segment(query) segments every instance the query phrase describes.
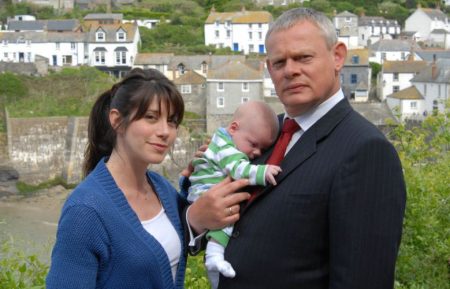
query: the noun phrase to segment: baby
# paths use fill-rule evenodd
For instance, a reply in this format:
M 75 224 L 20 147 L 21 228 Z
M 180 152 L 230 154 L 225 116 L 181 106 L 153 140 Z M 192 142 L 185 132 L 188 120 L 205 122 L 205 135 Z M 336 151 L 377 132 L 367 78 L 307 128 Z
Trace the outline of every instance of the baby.
M 216 130 L 202 158 L 195 159 L 192 163 L 194 167 L 194 171 L 190 177 L 191 186 L 189 190 L 188 200 L 193 202 L 207 190 L 224 179 L 229 175 L 234 179 L 248 178 L 251 185 L 260 185 L 264 186 L 268 183 L 276 185 L 275 176 L 281 172 L 281 168 L 273 165 L 251 165 L 249 161 L 261 155 L 262 151 L 270 146 L 276 140 L 279 126 L 276 114 L 266 103 L 259 101 L 250 101 L 241 104 L 235 112 L 231 121 L 226 128 L 220 128 Z M 212 287 L 217 288 L 220 273 L 226 277 L 234 278 L 235 272 L 230 263 L 224 260 L 224 250 L 228 242 L 234 226 L 230 226 L 221 230 L 211 231 L 207 233 L 208 242 L 205 253 L 205 264 Z

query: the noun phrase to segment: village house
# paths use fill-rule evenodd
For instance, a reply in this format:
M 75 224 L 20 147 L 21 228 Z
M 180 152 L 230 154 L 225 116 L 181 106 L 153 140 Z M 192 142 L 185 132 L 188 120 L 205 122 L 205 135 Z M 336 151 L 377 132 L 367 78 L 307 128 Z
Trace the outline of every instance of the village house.
M 367 102 L 369 99 L 370 84 L 371 74 L 371 68 L 368 61 L 368 49 L 349 49 L 347 55 L 347 57 L 340 75 L 341 79 L 341 86 L 345 96 L 349 99 L 358 102 Z
M 359 17 L 358 22 L 358 44 L 363 47 L 366 47 L 382 39 L 397 39 L 401 33 L 401 27 L 397 20 L 389 20 L 379 16 L 366 16 L 364 15 Z
M 245 54 L 254 53 L 264 54 L 266 51 L 264 42 L 266 34 L 272 21 L 272 16 L 269 12 L 263 11 L 247 11 L 243 8 L 241 11 L 235 12 L 228 12 L 220 13 L 212 9 L 208 17 L 205 22 L 204 28 L 205 38 L 205 45 L 212 45 L 217 48 L 223 48 L 228 47 L 233 51 L 241 51 Z
M 333 23 L 337 31 L 338 36 L 338 40 L 342 42 L 346 45 L 348 49 L 353 49 L 358 48 L 358 16 L 354 14 L 347 11 L 345 11 L 338 14 L 334 15 L 333 19 Z
M 446 35 L 450 32 L 450 23 L 447 15 L 439 9 L 426 8 L 422 8 L 419 6 L 405 21 L 405 31 L 409 31 L 416 32 L 415 35 L 417 41 L 423 42 L 429 45 L 435 42 L 440 42 L 447 47 L 446 48 L 450 47 L 450 43 L 448 43 L 449 38 L 450 37 Z

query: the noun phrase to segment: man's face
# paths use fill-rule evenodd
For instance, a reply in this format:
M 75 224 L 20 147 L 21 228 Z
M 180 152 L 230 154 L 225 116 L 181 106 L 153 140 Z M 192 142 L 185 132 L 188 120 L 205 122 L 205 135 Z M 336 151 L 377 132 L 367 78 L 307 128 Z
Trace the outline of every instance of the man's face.
M 293 117 L 303 113 L 312 107 L 321 103 L 337 92 L 340 87 L 339 78 L 339 71 L 342 67 L 345 60 L 346 52 L 345 46 L 341 43 L 335 45 L 329 49 L 326 44 L 325 38 L 318 27 L 307 21 L 301 21 L 288 29 L 276 31 L 271 34 L 267 42 L 267 65 L 279 99 L 283 103 L 287 113 Z

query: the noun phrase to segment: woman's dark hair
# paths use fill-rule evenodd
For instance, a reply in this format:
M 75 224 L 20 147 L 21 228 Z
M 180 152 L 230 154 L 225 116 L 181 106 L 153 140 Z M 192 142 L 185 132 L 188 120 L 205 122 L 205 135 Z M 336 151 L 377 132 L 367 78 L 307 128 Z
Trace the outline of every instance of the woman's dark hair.
M 132 122 L 143 118 L 153 100 L 159 101 L 160 107 L 163 101 L 168 109 L 169 116 L 176 122 L 177 126 L 181 123 L 184 113 L 184 103 L 181 95 L 174 84 L 160 72 L 154 69 L 146 69 L 134 68 L 119 82 L 113 85 L 111 89 L 101 94 L 96 101 L 91 111 L 88 126 L 88 141 L 83 168 L 83 173 L 85 177 L 93 170 L 98 162 L 102 157 L 109 156 L 116 144 L 116 131 L 112 127 L 109 120 L 109 113 L 111 109 L 116 109 L 120 112 L 121 118 L 121 122 L 119 126 L 125 128 Z

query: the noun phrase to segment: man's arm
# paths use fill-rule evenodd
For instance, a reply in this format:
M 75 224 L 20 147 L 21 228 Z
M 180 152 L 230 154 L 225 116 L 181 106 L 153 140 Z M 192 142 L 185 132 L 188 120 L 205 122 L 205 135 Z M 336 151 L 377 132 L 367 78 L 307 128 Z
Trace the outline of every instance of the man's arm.
M 329 217 L 330 259 L 330 289 L 380 289 L 393 288 L 395 265 L 401 237 L 406 198 L 406 192 L 401 165 L 396 152 L 392 145 L 386 139 L 377 138 L 365 142 L 356 149 L 355 154 L 344 163 L 336 177 L 330 197 Z

